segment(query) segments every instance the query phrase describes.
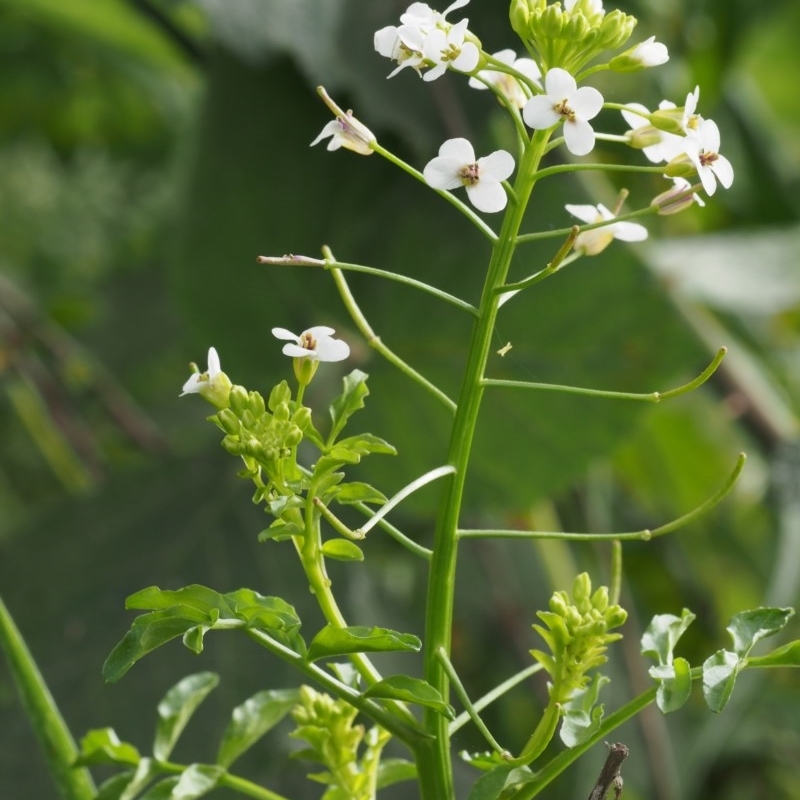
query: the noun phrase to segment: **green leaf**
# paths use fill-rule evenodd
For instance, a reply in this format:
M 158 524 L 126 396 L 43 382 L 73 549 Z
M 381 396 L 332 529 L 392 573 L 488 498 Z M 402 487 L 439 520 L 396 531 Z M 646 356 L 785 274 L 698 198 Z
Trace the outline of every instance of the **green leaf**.
M 468 796 L 468 800 L 496 800 L 504 796 L 504 790 L 510 790 L 514 787 L 531 780 L 533 776 L 530 770 L 524 767 L 520 768 L 510 764 L 503 764 L 496 767 L 479 778 L 473 786 Z
M 81 740 L 79 756 L 75 765 L 113 764 L 122 764 L 136 766 L 141 759 L 139 752 L 133 745 L 120 741 L 115 731 L 111 728 L 90 730 Z
M 285 690 L 266 690 L 258 692 L 233 710 L 231 719 L 223 734 L 217 756 L 217 762 L 224 767 L 229 768 L 233 762 L 279 722 L 299 701 L 299 691 L 295 689 Z
M 117 800 L 134 800 L 154 778 L 160 772 L 151 758 L 142 758 L 133 775 L 125 788 L 118 797 Z
M 250 589 L 240 589 L 223 596 L 233 610 L 231 615 L 246 622 L 248 627 L 263 630 L 296 652 L 305 653 L 305 643 L 299 633 L 301 622 L 293 606 L 280 597 L 264 596 Z
M 368 375 L 360 370 L 354 370 L 343 378 L 343 393 L 332 401 L 329 409 L 332 422 L 332 426 L 329 441 L 335 441 L 339 434 L 346 424 L 350 416 L 358 410 L 364 407 L 364 398 L 370 393 L 366 383 Z
M 685 631 L 694 620 L 696 615 L 684 607 L 679 618 L 670 614 L 663 614 L 654 616 L 641 638 L 641 651 L 643 655 L 649 655 L 655 658 L 661 666 L 672 664 L 674 647 Z
M 221 619 L 242 621 L 246 626 L 263 630 L 297 652 L 305 653 L 305 644 L 299 634 L 300 622 L 292 606 L 280 598 L 263 596 L 246 588 L 223 595 L 202 586 L 194 585 L 175 591 L 165 591 L 153 586 L 129 597 L 127 607 L 159 609 L 135 618 L 130 630 L 107 658 L 103 668 L 103 677 L 110 682 L 118 680 L 144 655 L 180 635 L 184 635 L 184 644 L 197 654 L 202 650 L 203 636 Z
M 219 611 L 222 603 L 222 595 L 215 591 L 201 585 L 194 584 L 177 590 L 163 590 L 156 586 L 152 586 L 135 593 L 127 598 L 125 605 L 126 609 L 167 610 L 180 606 L 186 618 L 194 618 L 199 622 L 207 620 L 213 611 Z M 226 609 L 226 617 L 231 613 Z
M 585 689 L 575 692 L 565 707 L 559 736 L 567 747 L 572 748 L 586 741 L 594 732 L 598 730 L 603 717 L 604 709 L 603 705 L 598 703 L 599 691 L 611 680 L 607 677 L 602 675 L 596 675 L 593 681 Z
M 761 639 L 779 632 L 788 622 L 795 612 L 792 608 L 759 608 L 742 612 L 735 615 L 726 629 L 730 634 L 733 640 L 733 648 L 735 653 L 742 658 L 746 657 L 753 646 Z
M 338 441 L 336 446 L 357 452 L 362 455 L 373 454 L 384 454 L 397 455 L 396 448 L 381 438 L 369 433 L 361 433 Z
M 389 758 L 380 760 L 377 772 L 376 788 L 380 790 L 396 783 L 413 780 L 417 777 L 417 772 L 416 765 L 412 762 L 403 759 L 395 758 Z
M 353 542 L 342 538 L 327 540 L 321 547 L 322 553 L 326 556 L 335 560 L 348 561 L 364 561 L 364 554 L 360 547 Z
M 705 661 L 703 665 L 703 693 L 707 704 L 712 711 L 719 713 L 726 705 L 732 692 L 742 662 L 735 653 L 724 650 L 719 650 Z
M 133 770 L 127 770 L 113 776 L 104 782 L 98 789 L 97 794 L 94 800 L 121 800 L 121 796 L 135 774 Z
M 657 693 L 657 704 L 662 713 L 667 714 L 680 708 L 690 697 L 692 683 L 690 665 L 684 658 L 677 657 L 672 664 L 662 664 L 650 668 L 649 674 L 659 682 Z
M 386 628 L 355 626 L 342 628 L 328 624 L 315 636 L 308 648 L 308 660 L 313 661 L 325 657 L 365 652 L 406 651 L 419 651 L 421 643 L 418 637 L 410 634 L 403 634 Z
M 378 504 L 383 504 L 388 500 L 384 494 L 367 483 L 355 481 L 337 487 L 327 495 L 326 501 L 333 500 L 341 504 L 351 504 L 360 502 Z
M 216 765 L 192 764 L 184 770 L 169 796 L 170 800 L 193 800 L 206 794 L 214 789 L 225 772 L 223 767 Z
M 180 735 L 194 712 L 219 682 L 219 676 L 210 672 L 202 672 L 185 677 L 168 691 L 157 707 L 159 717 L 153 751 L 155 757 L 161 761 L 167 761 Z
M 372 698 L 389 699 L 412 703 L 434 709 L 450 720 L 455 719 L 455 712 L 451 705 L 447 703 L 437 689 L 423 680 L 403 675 L 388 677 L 371 686 L 365 691 L 364 696 Z
M 278 541 L 283 541 L 297 535 L 304 535 L 305 532 L 302 526 L 292 522 L 285 522 L 281 520 L 276 520 L 266 529 L 261 531 L 257 537 L 259 542 L 263 542 L 271 540 Z
M 107 682 L 117 682 L 141 658 L 148 653 L 196 626 L 197 621 L 194 616 L 187 618 L 182 608 L 176 608 L 141 615 L 135 619 L 129 631 L 115 647 L 104 663 L 102 673 Z M 193 647 L 197 646 L 196 640 L 192 640 Z
M 179 782 L 179 777 L 170 777 L 161 781 L 139 798 L 139 800 L 169 800 L 173 797 L 172 792 Z
M 766 655 L 746 658 L 746 667 L 800 667 L 800 640 L 796 640 L 778 648 Z

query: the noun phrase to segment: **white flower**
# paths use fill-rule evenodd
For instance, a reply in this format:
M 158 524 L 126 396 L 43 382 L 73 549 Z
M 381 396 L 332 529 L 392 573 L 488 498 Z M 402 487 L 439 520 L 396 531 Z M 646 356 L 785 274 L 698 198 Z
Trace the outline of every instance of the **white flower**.
M 507 205 L 507 197 L 501 182 L 509 177 L 513 171 L 515 163 L 511 154 L 503 150 L 496 151 L 485 157 L 476 160 L 474 150 L 469 141 L 463 138 L 455 138 L 444 141 L 439 150 L 439 156 L 433 159 L 425 166 L 423 174 L 428 185 L 435 189 L 448 190 L 464 186 L 470 201 L 478 210 L 488 213 L 501 211 Z
M 720 136 L 718 127 L 713 120 L 702 120 L 698 128 L 685 139 L 685 152 L 694 165 L 704 189 L 708 195 L 714 195 L 717 179 L 724 188 L 729 188 L 733 181 L 733 169 L 728 159 L 719 154 Z
M 433 62 L 434 66 L 423 74 L 423 80 L 432 81 L 444 74 L 448 67 L 464 72 L 472 72 L 477 66 L 480 59 L 480 52 L 477 46 L 472 42 L 464 41 L 467 30 L 468 20 L 464 19 L 458 23 L 449 27 L 447 31 L 437 28 L 430 32 L 423 41 L 423 54 L 426 59 Z
M 578 87 L 574 78 L 569 72 L 560 68 L 552 68 L 545 76 L 545 94 L 536 96 L 527 101 L 522 113 L 526 124 L 531 128 L 540 129 L 550 128 L 562 121 L 564 122 L 564 137 L 567 148 L 575 155 L 585 155 L 593 149 L 595 141 L 594 131 L 588 121 L 597 115 L 601 109 L 604 101 L 600 92 L 592 87 Z
M 669 215 L 679 213 L 695 203 L 704 208 L 705 203 L 699 195 L 692 191 L 692 184 L 684 178 L 676 176 L 673 180 L 673 187 L 657 196 L 652 200 L 650 205 L 658 210 L 659 215 Z
M 391 78 L 404 68 L 411 67 L 418 71 L 424 59 L 421 50 L 424 37 L 417 29 L 410 26 L 387 26 L 374 33 L 374 48 L 381 55 L 394 61 L 399 65 L 386 77 Z
M 343 147 L 363 155 L 370 155 L 373 151 L 370 145 L 376 142 L 376 138 L 372 132 L 352 115 L 352 111 L 348 111 L 345 115 L 341 115 L 326 124 L 323 129 L 310 146 L 314 146 L 329 135 L 331 138 L 327 146 L 327 150 L 332 151 Z
M 424 79 L 431 81 L 443 73 L 450 62 L 456 69 L 469 72 L 477 66 L 479 55 L 477 47 L 471 42 L 463 43 L 468 20 L 463 20 L 452 38 L 448 38 L 453 25 L 445 20 L 448 13 L 466 5 L 470 0 L 456 0 L 443 12 L 434 11 L 426 3 L 418 2 L 412 3 L 400 18 L 401 26 L 387 26 L 374 34 L 374 48 L 380 54 L 396 62 L 399 66 L 387 76 L 392 77 L 403 68 L 410 66 L 420 73 L 426 58 L 434 62 L 435 74 Z M 427 37 L 435 33 L 434 41 L 426 46 Z
M 291 340 L 282 349 L 283 354 L 295 358 L 302 358 L 315 361 L 336 362 L 346 359 L 349 355 L 350 349 L 346 342 L 332 338 L 335 329 L 325 326 L 315 326 L 297 335 L 282 327 L 276 327 L 271 330 L 272 334 L 280 340 Z
M 640 146 L 647 159 L 653 163 L 667 162 L 683 152 L 684 146 L 684 137 L 664 131 L 650 124 L 642 124 L 651 117 L 649 110 L 644 106 L 638 103 L 628 103 L 626 108 L 621 111 L 622 115 L 631 128 L 627 135 L 633 146 Z M 659 104 L 659 111 L 669 111 L 675 109 L 675 104 L 665 100 Z
M 520 81 L 509 73 L 496 70 L 485 69 L 478 72 L 475 77 L 470 78 L 468 83 L 470 87 L 478 89 L 487 89 L 489 85 L 496 87 L 509 103 L 519 109 L 523 108 L 529 97 Z M 529 58 L 521 58 L 517 59 L 514 50 L 506 49 L 493 54 L 492 57 L 498 61 L 509 66 L 529 78 L 532 83 L 541 89 L 541 72 L 537 63 Z
M 628 242 L 645 240 L 648 235 L 647 229 L 636 223 L 623 221 L 611 223 L 601 227 L 579 233 L 574 244 L 575 251 L 586 255 L 595 255 L 601 252 L 615 239 Z M 615 219 L 615 215 L 603 205 L 574 205 L 568 204 L 564 207 L 571 214 L 586 223 L 591 224 Z
M 651 37 L 635 46 L 629 55 L 630 58 L 638 62 L 644 67 L 654 67 L 666 63 L 669 59 L 668 48 L 663 44 L 655 41 L 655 35 Z
M 230 379 L 222 370 L 218 353 L 214 347 L 210 347 L 208 353 L 208 367 L 206 372 L 200 373 L 196 365 L 192 365 L 194 372 L 184 384 L 180 396 L 195 393 L 199 394 L 219 408 L 227 407 L 230 390 L 232 385 Z

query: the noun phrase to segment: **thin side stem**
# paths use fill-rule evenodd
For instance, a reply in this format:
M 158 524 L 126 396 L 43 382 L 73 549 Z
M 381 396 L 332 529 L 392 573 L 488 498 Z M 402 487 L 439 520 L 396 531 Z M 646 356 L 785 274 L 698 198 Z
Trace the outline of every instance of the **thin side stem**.
M 384 344 L 372 328 L 357 303 L 341 270 L 337 268 L 331 268 L 330 271 L 343 302 L 351 317 L 369 345 L 398 369 L 429 392 L 454 414 L 456 410 L 456 403 L 435 385 L 411 367 Z M 329 249 L 325 248 L 326 255 L 330 254 L 332 260 L 332 255 Z
M 685 526 L 707 513 L 723 500 L 733 489 L 745 465 L 746 455 L 740 452 L 733 470 L 723 485 L 700 505 L 680 517 L 654 529 L 644 529 L 632 532 L 596 533 L 556 532 L 489 529 L 461 529 L 456 532 L 459 539 L 489 539 L 493 538 L 514 539 L 554 539 L 570 541 L 598 541 L 631 540 L 646 541 L 665 535 Z

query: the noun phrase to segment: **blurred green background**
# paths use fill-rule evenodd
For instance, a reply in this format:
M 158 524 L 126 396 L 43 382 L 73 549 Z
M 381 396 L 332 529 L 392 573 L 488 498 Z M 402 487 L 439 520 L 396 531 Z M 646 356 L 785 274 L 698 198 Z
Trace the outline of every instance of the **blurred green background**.
M 215 345 L 232 380 L 264 391 L 291 372 L 269 328 L 330 324 L 352 344 L 353 359 L 320 372 L 310 399 L 323 408 L 347 368 L 369 371 L 372 396 L 356 424 L 399 445 L 400 457 L 369 463 L 370 478 L 388 495 L 445 457 L 447 414 L 373 355 L 352 327 L 328 276 L 318 270 L 256 266 L 256 255 L 317 254 L 326 243 L 340 259 L 407 273 L 475 301 L 487 252 L 468 224 L 430 192 L 378 159 L 307 147 L 330 117 L 313 90 L 320 82 L 392 148 L 420 169 L 448 136 L 467 135 L 483 153 L 507 143 L 511 131 L 488 93 L 471 92 L 457 75 L 426 85 L 409 70 L 386 82 L 391 66 L 372 50 L 372 32 L 394 22 L 407 4 L 385 0 L 0 0 L 0 592 L 33 650 L 76 737 L 106 724 L 147 752 L 159 697 L 188 671 L 219 670 L 223 683 L 192 723 L 176 759 L 212 759 L 229 710 L 257 689 L 292 685 L 284 666 L 235 637 L 212 637 L 200 659 L 174 645 L 150 656 L 117 686 L 103 685 L 99 667 L 131 622 L 123 598 L 148 584 L 171 589 L 195 581 L 225 592 L 245 585 L 293 601 L 310 632 L 320 623 L 289 547 L 255 542 L 263 521 L 197 398 L 177 399 L 191 359 L 204 366 L 207 347 Z M 604 531 L 653 528 L 695 507 L 722 483 L 739 450 L 748 451 L 748 466 L 734 495 L 709 516 L 671 537 L 626 548 L 626 637 L 612 658 L 607 707 L 614 709 L 648 681 L 636 645 L 653 613 L 697 612 L 683 651 L 693 665 L 726 643 L 724 626 L 736 610 L 763 604 L 797 604 L 800 584 L 800 183 L 800 4 L 718 0 L 644 0 L 619 5 L 640 19 L 636 41 L 654 34 L 670 48 L 670 63 L 641 76 L 594 79 L 609 101 L 678 102 L 699 82 L 701 114 L 717 120 L 736 178 L 703 208 L 648 222 L 652 238 L 634 249 L 619 245 L 577 264 L 509 304 L 500 317 L 497 348 L 511 340 L 514 349 L 491 364 L 493 376 L 641 392 L 668 389 L 698 374 L 721 344 L 730 349 L 722 369 L 702 391 L 656 407 L 544 394 L 486 395 L 463 525 Z M 763 678 L 746 674 L 725 714 L 712 718 L 698 695 L 674 719 L 648 713 L 619 733 L 633 753 L 626 764 L 626 797 L 669 800 L 800 797 L 800 680 L 789 671 Z M 584 568 L 599 582 L 608 576 L 608 547 L 469 543 L 463 546 L 454 659 L 474 697 L 530 662 L 534 612 Z M 470 325 L 466 316 L 398 285 L 354 275 L 351 288 L 380 337 L 420 371 L 454 394 Z M 333 570 L 349 619 L 420 634 L 425 572 L 407 553 L 375 532 L 366 544 L 367 563 Z M 6 669 L 0 669 L 0 797 L 55 796 Z M 569 178 L 539 185 L 527 230 L 570 225 L 563 203 L 602 202 L 611 207 L 621 182 Z M 242 771 L 293 797 L 318 797 L 279 731 L 242 762 Z M 498 739 L 517 749 L 526 738 L 545 689 L 534 680 L 491 708 L 486 716 Z M 489 52 L 515 46 L 503 3 L 476 0 L 463 12 Z M 414 537 L 429 545 L 436 487 L 432 485 L 397 517 Z M 551 797 L 585 796 L 605 755 L 597 753 L 551 789 Z M 550 260 L 554 244 L 521 248 L 513 274 L 520 279 Z M 633 209 L 665 188 L 650 176 L 626 182 Z M 597 159 L 642 158 L 601 143 Z M 458 747 L 482 748 L 474 733 L 463 732 Z M 605 113 L 606 131 L 625 129 L 614 113 Z M 415 671 L 410 656 L 386 668 Z M 458 777 L 464 793 L 474 777 L 466 768 Z

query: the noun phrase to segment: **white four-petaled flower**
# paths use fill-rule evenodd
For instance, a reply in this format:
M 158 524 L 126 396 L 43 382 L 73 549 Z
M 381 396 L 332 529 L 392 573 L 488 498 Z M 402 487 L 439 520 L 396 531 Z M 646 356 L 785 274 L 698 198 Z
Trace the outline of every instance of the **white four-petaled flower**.
M 718 127 L 713 120 L 707 119 L 702 121 L 692 135 L 687 136 L 685 142 L 685 152 L 694 165 L 704 189 L 709 196 L 715 193 L 717 179 L 724 188 L 729 188 L 733 181 L 733 169 L 728 159 L 719 154 L 720 136 Z
M 443 12 L 435 11 L 425 3 L 419 2 L 412 3 L 400 18 L 401 26 L 387 26 L 374 33 L 374 49 L 399 64 L 387 77 L 392 77 L 405 67 L 413 67 L 427 82 L 436 79 L 450 67 L 463 72 L 471 72 L 477 66 L 481 53 L 474 43 L 466 40 L 468 20 L 464 19 L 454 24 L 445 20 L 448 13 L 466 5 L 470 0 L 456 0 Z M 431 67 L 423 73 L 422 67 Z
M 370 155 L 373 151 L 371 145 L 376 142 L 376 138 L 370 130 L 352 115 L 352 111 L 348 111 L 345 115 L 341 115 L 327 123 L 323 129 L 310 146 L 314 146 L 327 137 L 332 137 L 327 145 L 327 150 L 332 151 L 343 147 L 363 155 Z
M 181 396 L 192 393 L 199 393 L 202 389 L 207 387 L 215 381 L 222 373 L 220 360 L 217 352 L 214 347 L 210 347 L 208 353 L 208 367 L 206 372 L 202 373 L 198 372 L 194 372 L 184 384 L 182 388 Z
M 282 348 L 283 354 L 295 358 L 303 358 L 315 361 L 335 362 L 347 359 L 351 350 L 345 341 L 332 338 L 335 329 L 325 326 L 314 326 L 297 335 L 286 329 L 281 327 L 272 328 L 272 334 L 280 340 L 289 340 Z
M 470 142 L 463 138 L 454 138 L 444 142 L 439 149 L 439 155 L 430 161 L 424 168 L 423 175 L 428 185 L 435 189 L 448 190 L 464 186 L 470 201 L 478 210 L 488 213 L 501 211 L 507 205 L 507 196 L 501 182 L 509 177 L 513 171 L 515 163 L 511 154 L 503 150 L 496 151 L 487 156 L 476 160 L 474 150 Z
M 629 54 L 629 56 L 632 60 L 637 61 L 644 67 L 654 67 L 666 63 L 669 59 L 668 49 L 665 45 L 656 41 L 654 36 L 652 36 L 635 46 Z
M 641 241 L 647 238 L 648 232 L 644 226 L 631 222 L 621 221 L 611 223 L 601 227 L 579 233 L 573 246 L 576 252 L 586 255 L 595 255 L 602 252 L 615 238 L 626 242 Z M 571 214 L 586 223 L 591 224 L 615 219 L 615 215 L 603 205 L 574 205 L 568 204 L 564 207 Z
M 575 155 L 585 155 L 594 148 L 595 136 L 592 126 L 587 122 L 600 112 L 604 101 L 601 92 L 591 87 L 578 88 L 574 77 L 568 72 L 560 68 L 553 68 L 545 75 L 545 93 L 531 98 L 522 110 L 523 119 L 528 126 L 535 129 L 546 129 L 554 126 L 563 121 L 564 125 L 564 137 L 567 148 Z
M 509 73 L 485 68 L 469 79 L 468 85 L 473 88 L 480 89 L 488 89 L 489 85 L 493 86 L 506 98 L 509 103 L 518 109 L 522 109 L 530 97 L 530 91 L 526 92 L 519 80 Z M 516 58 L 516 53 L 509 48 L 495 53 L 491 57 L 526 76 L 536 86 L 541 88 L 541 72 L 537 63 L 529 58 Z

